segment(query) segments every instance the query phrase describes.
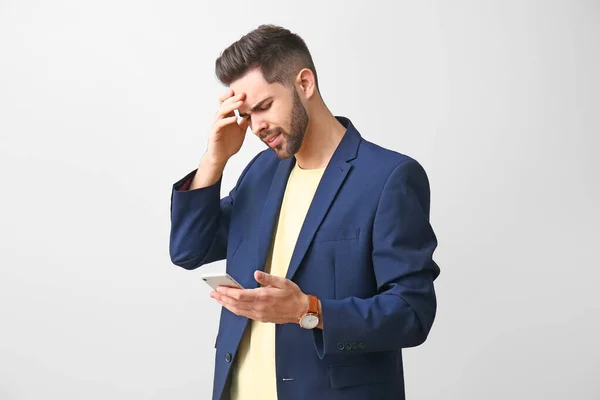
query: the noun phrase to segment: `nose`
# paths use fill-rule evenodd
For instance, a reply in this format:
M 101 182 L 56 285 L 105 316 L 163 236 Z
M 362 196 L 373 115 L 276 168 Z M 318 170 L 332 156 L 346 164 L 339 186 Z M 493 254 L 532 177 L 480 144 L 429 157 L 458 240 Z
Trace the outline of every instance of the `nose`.
M 267 129 L 268 129 L 268 125 L 266 122 L 262 121 L 256 121 L 252 120 L 251 125 L 252 132 L 260 137 L 261 133 Z

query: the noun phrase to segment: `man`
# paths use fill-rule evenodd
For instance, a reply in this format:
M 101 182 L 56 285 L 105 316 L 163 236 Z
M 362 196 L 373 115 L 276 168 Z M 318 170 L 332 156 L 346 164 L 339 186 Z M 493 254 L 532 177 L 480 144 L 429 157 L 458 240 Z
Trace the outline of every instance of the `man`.
M 378 146 L 362 138 L 348 118 L 332 116 L 319 93 L 316 69 L 303 39 L 278 26 L 262 25 L 225 49 L 216 62 L 217 78 L 230 89 L 220 97 L 220 107 L 210 134 L 207 149 L 198 168 L 172 186 L 170 253 L 173 263 L 189 270 L 226 258 L 226 269 L 245 289 L 221 287 L 210 295 L 223 307 L 217 337 L 213 399 L 328 399 L 404 399 L 404 387 L 401 349 L 424 343 L 434 320 L 436 304 L 433 282 L 440 272 L 431 255 L 438 244 L 429 222 L 429 184 L 424 169 L 412 158 Z M 251 159 L 227 197 L 220 199 L 221 176 L 228 159 L 240 150 L 248 128 L 269 147 Z

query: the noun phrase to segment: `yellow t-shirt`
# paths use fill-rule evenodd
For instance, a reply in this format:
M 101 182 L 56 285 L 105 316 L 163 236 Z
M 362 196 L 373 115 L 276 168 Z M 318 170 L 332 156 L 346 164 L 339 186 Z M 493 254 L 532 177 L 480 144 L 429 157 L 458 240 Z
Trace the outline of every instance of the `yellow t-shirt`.
M 264 323 L 251 320 L 248 327 L 244 333 L 233 368 L 230 392 L 232 400 L 277 400 L 275 357 L 275 323 Z M 300 168 L 297 163 L 291 171 L 286 187 L 275 232 L 265 267 L 266 272 L 281 277 L 285 277 L 299 233 L 325 168 L 305 170 Z

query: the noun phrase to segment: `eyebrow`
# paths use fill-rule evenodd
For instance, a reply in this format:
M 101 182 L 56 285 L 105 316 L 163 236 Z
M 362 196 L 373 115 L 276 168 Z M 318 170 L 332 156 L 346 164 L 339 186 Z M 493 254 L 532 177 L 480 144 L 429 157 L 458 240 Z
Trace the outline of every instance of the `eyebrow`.
M 259 109 L 268 101 L 273 99 L 273 96 L 270 96 L 262 100 L 257 103 L 250 109 L 250 113 L 255 111 Z M 248 116 L 248 114 L 240 113 L 238 109 L 240 117 L 244 118 Z

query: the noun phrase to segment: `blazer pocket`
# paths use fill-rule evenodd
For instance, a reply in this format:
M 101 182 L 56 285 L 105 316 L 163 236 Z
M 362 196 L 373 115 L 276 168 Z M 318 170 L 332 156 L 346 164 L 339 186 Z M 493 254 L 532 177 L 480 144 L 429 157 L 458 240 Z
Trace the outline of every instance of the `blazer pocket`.
M 329 367 L 329 374 L 331 386 L 336 389 L 367 384 L 382 382 L 392 379 L 394 375 L 394 371 L 389 364 L 379 364 L 361 363 L 363 364 L 339 365 L 334 365 Z
M 336 241 L 355 239 L 359 237 L 360 227 L 351 227 L 349 228 L 342 228 L 334 229 L 330 228 L 320 229 L 314 234 L 313 242 Z

